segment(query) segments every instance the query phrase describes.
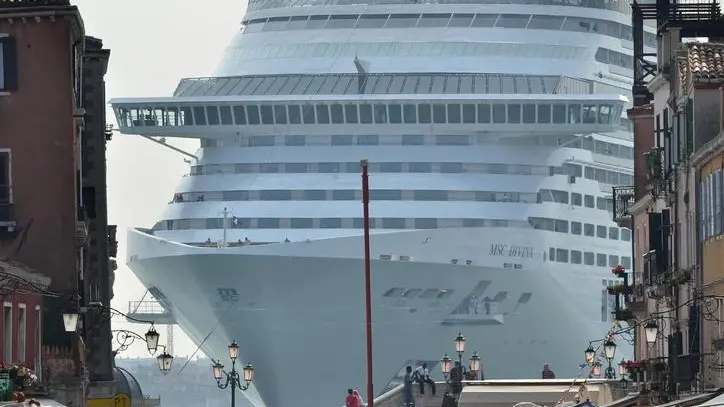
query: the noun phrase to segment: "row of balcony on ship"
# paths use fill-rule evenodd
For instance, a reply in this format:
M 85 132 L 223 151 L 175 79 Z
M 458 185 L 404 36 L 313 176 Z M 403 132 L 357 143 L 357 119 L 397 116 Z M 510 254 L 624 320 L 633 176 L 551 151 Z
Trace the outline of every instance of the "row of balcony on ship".
M 461 128 L 483 124 L 490 130 L 548 131 L 565 129 L 574 132 L 600 132 L 613 131 L 618 124 L 626 99 L 599 95 L 584 95 L 587 101 L 571 100 L 569 94 L 563 99 L 536 100 L 526 97 L 524 101 L 518 99 L 528 95 L 518 95 L 516 99 L 505 101 L 496 100 L 488 103 L 431 101 L 427 103 L 414 101 L 391 103 L 381 101 L 372 103 L 348 102 L 310 102 L 290 103 L 278 102 L 258 104 L 211 101 L 192 102 L 173 98 L 166 102 L 154 103 L 150 101 L 117 101 L 113 103 L 118 122 L 122 131 L 143 134 L 161 134 L 164 128 L 168 128 L 168 134 L 173 135 L 198 137 L 198 127 L 202 126 L 210 132 L 217 127 L 222 134 L 224 126 L 257 126 L 254 132 L 263 133 L 263 126 L 328 125 L 332 132 L 340 130 L 332 125 L 399 125 L 406 130 L 413 125 L 454 125 Z M 317 127 L 314 131 L 323 131 L 324 127 Z M 488 95 L 470 96 L 478 99 Z

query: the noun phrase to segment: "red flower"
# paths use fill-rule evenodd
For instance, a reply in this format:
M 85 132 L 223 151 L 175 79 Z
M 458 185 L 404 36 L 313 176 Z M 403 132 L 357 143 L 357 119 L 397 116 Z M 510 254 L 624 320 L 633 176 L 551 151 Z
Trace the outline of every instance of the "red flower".
M 611 272 L 618 277 L 620 277 L 624 275 L 626 271 L 626 270 L 622 265 L 618 265 L 612 269 Z

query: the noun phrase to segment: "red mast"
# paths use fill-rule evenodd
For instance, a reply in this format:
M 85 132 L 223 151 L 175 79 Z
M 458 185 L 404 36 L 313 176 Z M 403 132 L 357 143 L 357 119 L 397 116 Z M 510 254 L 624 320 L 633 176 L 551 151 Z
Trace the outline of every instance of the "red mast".
M 363 208 L 364 230 L 364 260 L 365 282 L 365 303 L 366 325 L 366 348 L 367 370 L 367 393 L 368 407 L 374 407 L 373 370 L 372 337 L 371 277 L 370 240 L 369 195 L 369 187 L 368 160 L 361 160 L 362 176 L 362 194 Z

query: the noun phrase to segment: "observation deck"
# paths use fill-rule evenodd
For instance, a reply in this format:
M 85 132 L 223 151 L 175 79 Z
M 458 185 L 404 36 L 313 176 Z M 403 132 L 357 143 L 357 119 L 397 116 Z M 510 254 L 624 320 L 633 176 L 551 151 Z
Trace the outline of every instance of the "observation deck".
M 111 100 L 121 133 L 151 136 L 193 138 L 230 138 L 239 134 L 268 135 L 308 131 L 313 124 L 315 134 L 338 134 L 342 131 L 369 131 L 371 125 L 383 126 L 386 134 L 408 134 L 412 131 L 466 132 L 518 134 L 576 134 L 613 131 L 619 122 L 626 98 L 620 95 L 594 93 L 594 82 L 559 76 L 478 74 L 327 74 L 323 75 L 281 75 L 183 79 L 173 97 L 118 99 Z
M 133 323 L 137 323 L 138 320 L 145 321 L 152 321 L 156 324 L 163 325 L 172 325 L 176 324 L 176 321 L 171 310 L 163 306 L 159 301 L 153 300 L 148 300 L 144 301 L 130 301 L 128 304 L 127 321 Z

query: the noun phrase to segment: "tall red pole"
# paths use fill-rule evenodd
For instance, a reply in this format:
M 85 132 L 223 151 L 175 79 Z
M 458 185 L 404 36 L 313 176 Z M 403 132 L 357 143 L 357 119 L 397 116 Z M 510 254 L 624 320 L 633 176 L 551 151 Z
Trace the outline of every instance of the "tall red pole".
M 369 195 L 369 185 L 368 164 L 368 160 L 361 160 L 362 174 L 362 192 L 363 208 L 364 230 L 364 258 L 365 280 L 365 302 L 366 324 L 366 348 L 367 370 L 367 393 L 368 407 L 374 407 L 373 370 L 372 335 L 372 317 L 371 294 L 371 275 L 370 242 Z

